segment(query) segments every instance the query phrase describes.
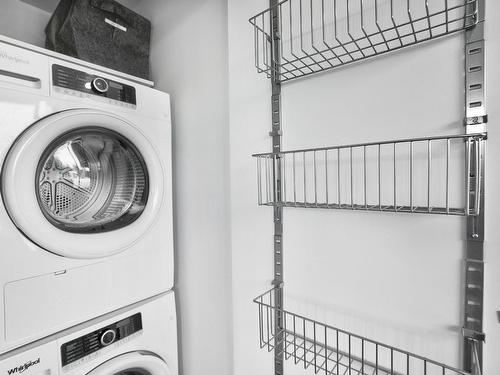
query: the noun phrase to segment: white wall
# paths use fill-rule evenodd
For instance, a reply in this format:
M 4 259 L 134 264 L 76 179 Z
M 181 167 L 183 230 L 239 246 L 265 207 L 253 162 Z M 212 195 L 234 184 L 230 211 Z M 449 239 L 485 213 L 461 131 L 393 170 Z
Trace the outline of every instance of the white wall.
M 32 44 L 43 47 L 45 46 L 45 35 L 44 30 L 50 18 L 50 13 L 44 11 L 40 9 L 24 3 L 18 0 L 2 0 L 0 11 L 0 34 Z
M 452 365 L 460 367 L 461 283 L 465 219 L 457 217 L 330 211 L 306 209 L 284 209 L 284 273 L 286 292 L 285 303 L 312 317 Z M 458 134 L 463 132 L 463 36 L 454 36 L 363 63 L 283 85 L 284 148 L 290 149 L 442 134 Z M 272 374 L 272 355 L 258 349 L 257 310 L 251 303 L 253 298 L 271 287 L 272 273 L 272 209 L 257 207 L 256 171 L 252 153 L 270 151 L 270 98 L 269 81 L 255 72 L 253 52 L 253 33 L 247 18 L 267 8 L 268 1 L 229 0 L 229 28 L 231 204 L 233 267 L 234 341 L 235 375 Z M 500 345 L 499 325 L 494 312 L 500 310 L 499 255 L 497 250 L 500 234 L 497 230 L 499 203 L 493 192 L 500 189 L 500 175 L 494 166 L 499 159 L 500 137 L 495 122 L 500 93 L 498 80 L 500 6 L 495 2 L 488 2 L 488 84 L 491 122 L 489 128 L 488 208 L 486 306 L 485 374 L 496 374 L 500 368 L 497 352 Z M 301 374 L 304 370 L 287 363 L 287 374 Z
M 172 94 L 173 132 L 175 242 L 177 261 L 176 287 L 179 303 L 181 373 L 187 375 L 217 374 L 232 375 L 232 343 L 231 266 L 229 212 L 229 161 L 227 94 L 227 2 L 222 0 L 169 1 L 156 0 L 141 3 L 135 10 L 149 18 L 153 24 L 152 45 L 152 76 L 158 88 Z

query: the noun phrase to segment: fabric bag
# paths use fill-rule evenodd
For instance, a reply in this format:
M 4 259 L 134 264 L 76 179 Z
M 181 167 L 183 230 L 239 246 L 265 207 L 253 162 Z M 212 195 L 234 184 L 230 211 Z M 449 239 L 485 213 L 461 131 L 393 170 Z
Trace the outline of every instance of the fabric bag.
M 150 21 L 113 0 L 61 0 L 53 14 L 46 28 L 46 47 L 51 50 L 149 80 L 149 56 L 151 29 Z

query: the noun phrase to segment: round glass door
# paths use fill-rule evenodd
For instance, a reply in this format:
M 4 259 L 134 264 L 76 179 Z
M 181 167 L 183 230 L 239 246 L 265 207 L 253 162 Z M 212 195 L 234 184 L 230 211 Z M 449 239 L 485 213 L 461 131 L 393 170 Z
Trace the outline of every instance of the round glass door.
M 56 227 L 67 232 L 82 233 L 106 232 L 123 227 L 133 222 L 143 213 L 148 197 L 148 171 L 141 155 L 131 142 L 119 134 L 108 129 L 98 128 L 82 128 L 69 132 L 53 141 L 45 150 L 38 164 L 35 182 L 38 202 L 45 217 Z
M 0 182 L 1 196 L 7 212 L 16 228 L 31 241 L 43 249 L 65 257 L 86 259 L 107 257 L 124 251 L 139 241 L 154 225 L 163 206 L 167 174 L 157 149 L 164 144 L 162 139 L 156 139 L 157 131 L 145 122 L 141 127 L 114 114 L 91 109 L 73 109 L 55 113 L 41 119 L 30 126 L 16 138 L 4 160 Z

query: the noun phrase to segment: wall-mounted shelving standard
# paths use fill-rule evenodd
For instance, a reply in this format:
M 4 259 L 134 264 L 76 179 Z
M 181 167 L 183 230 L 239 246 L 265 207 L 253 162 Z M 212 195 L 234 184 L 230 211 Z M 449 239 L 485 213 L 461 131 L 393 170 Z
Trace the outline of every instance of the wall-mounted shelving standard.
M 274 354 L 274 375 L 284 375 L 284 360 L 288 359 L 325 375 L 434 375 L 482 375 L 483 316 L 484 272 L 484 175 L 487 114 L 485 104 L 484 73 L 484 0 L 307 0 L 270 0 L 270 8 L 249 19 L 254 28 L 255 64 L 258 72 L 265 73 L 271 82 L 272 148 L 271 153 L 257 154 L 258 204 L 273 207 L 274 227 L 274 270 L 273 289 L 257 297 L 260 345 Z M 421 356 L 404 351 L 287 311 L 283 303 L 283 207 L 321 208 L 454 215 L 466 216 L 466 253 L 464 269 L 463 371 Z M 286 151 L 282 151 L 281 97 L 282 83 L 442 37 L 465 30 L 465 134 L 408 139 Z
M 255 63 L 258 71 L 283 82 L 331 69 L 437 38 L 467 29 L 478 23 L 477 10 L 477 0 L 441 0 L 437 1 L 415 0 L 285 0 L 254 16 L 249 20 L 254 27 Z M 279 59 L 271 52 L 279 48 Z M 274 27 L 279 38 L 272 37 Z M 276 25 L 272 22 L 274 14 L 277 14 Z

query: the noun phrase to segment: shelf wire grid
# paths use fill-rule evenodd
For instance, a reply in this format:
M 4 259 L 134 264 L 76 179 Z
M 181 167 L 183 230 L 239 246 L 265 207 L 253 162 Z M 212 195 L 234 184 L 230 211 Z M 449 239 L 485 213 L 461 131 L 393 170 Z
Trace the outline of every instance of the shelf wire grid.
M 331 69 L 430 40 L 467 29 L 476 25 L 478 21 L 477 0 L 285 0 L 249 19 L 254 28 L 255 65 L 258 71 L 272 77 L 273 70 L 278 81 L 283 82 Z M 273 51 L 279 51 L 279 61 L 274 61 Z M 273 28 L 277 30 L 278 38 L 271 38 Z M 273 17 L 275 8 L 279 17 Z
M 297 150 L 253 155 L 257 161 L 258 205 L 309 208 L 339 209 L 371 211 L 436 214 L 466 216 L 476 216 L 479 212 L 481 197 L 482 150 L 485 146 L 486 134 L 469 134 L 407 139 Z M 281 191 L 277 194 L 277 185 Z
M 281 347 L 286 360 L 292 360 L 294 364 L 301 365 L 306 369 L 312 369 L 315 374 L 336 375 L 470 375 L 469 373 L 438 362 L 356 334 L 337 328 L 325 324 L 285 310 L 276 308 L 274 303 L 275 287 L 253 300 L 258 306 L 258 319 L 260 348 L 271 352 L 277 347 Z M 283 323 L 283 329 L 275 334 L 275 320 L 276 315 L 280 316 Z

